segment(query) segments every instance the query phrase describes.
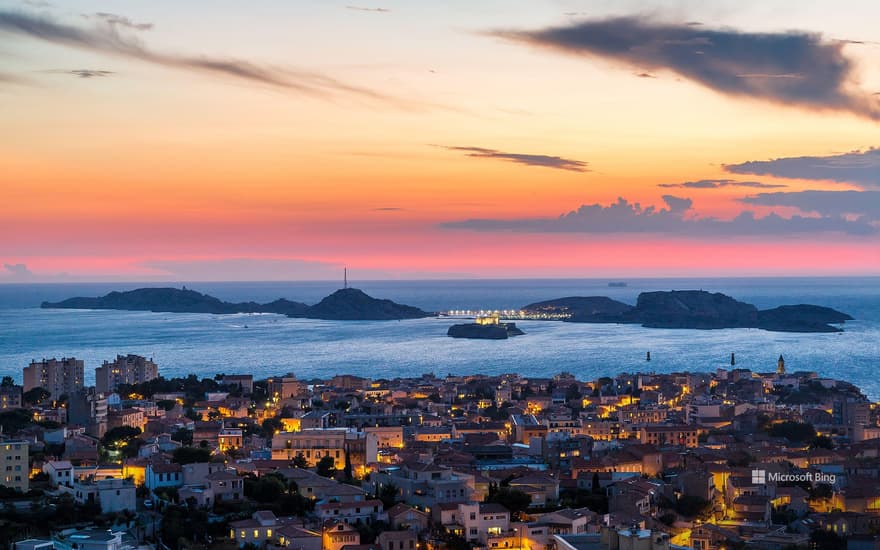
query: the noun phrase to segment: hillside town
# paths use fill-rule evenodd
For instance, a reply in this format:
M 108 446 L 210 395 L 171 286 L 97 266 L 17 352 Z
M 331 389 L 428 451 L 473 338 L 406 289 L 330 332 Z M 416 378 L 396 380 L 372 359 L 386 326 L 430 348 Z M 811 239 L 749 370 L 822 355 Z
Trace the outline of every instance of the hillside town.
M 22 386 L 7 375 L 0 385 L 0 545 L 23 550 L 233 549 L 350 550 L 510 550 L 880 548 L 880 427 L 877 408 L 853 384 L 790 368 L 782 357 L 769 359 L 767 372 L 753 372 L 734 365 L 709 372 L 629 373 L 589 380 L 563 371 L 550 379 L 514 374 L 369 379 L 345 374 L 305 381 L 290 372 L 262 380 L 240 373 L 165 379 L 151 358 L 121 354 L 95 367 L 95 387 L 84 386 L 84 361 L 70 357 L 35 360 L 23 369 Z

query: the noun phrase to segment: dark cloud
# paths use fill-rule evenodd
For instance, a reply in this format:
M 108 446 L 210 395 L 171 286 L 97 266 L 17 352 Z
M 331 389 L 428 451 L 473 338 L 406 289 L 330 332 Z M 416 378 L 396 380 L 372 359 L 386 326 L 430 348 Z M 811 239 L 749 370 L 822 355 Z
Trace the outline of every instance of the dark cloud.
M 112 26 L 120 26 L 135 30 L 142 31 L 150 30 L 154 28 L 154 23 L 143 23 L 135 22 L 128 17 L 112 13 L 104 12 L 98 12 L 91 15 L 85 15 L 84 17 L 96 19 Z
M 752 33 L 729 29 L 710 29 L 690 24 L 661 23 L 646 17 L 633 16 L 588 20 L 562 26 L 530 31 L 511 30 L 492 32 L 495 36 L 577 54 L 598 56 L 644 70 L 654 71 L 666 69 L 724 94 L 748 97 L 807 108 L 842 110 L 873 119 L 880 119 L 880 103 L 868 93 L 856 90 L 853 62 L 845 56 L 843 42 L 824 39 L 820 34 L 803 32 L 769 33 Z
M 656 75 L 646 72 L 640 72 L 638 73 L 634 73 L 636 77 L 643 78 L 656 78 Z
M 372 100 L 389 100 L 390 98 L 368 89 L 350 85 L 319 73 L 304 71 L 292 71 L 256 64 L 245 60 L 191 56 L 156 52 L 148 48 L 138 39 L 124 35 L 113 25 L 105 25 L 92 29 L 86 29 L 53 21 L 49 19 L 16 12 L 0 11 L 0 32 L 17 34 L 52 43 L 135 59 L 168 67 L 234 78 L 250 82 L 321 97 L 339 93 L 349 94 Z
M 375 8 L 350 5 L 346 5 L 346 9 L 358 11 L 380 13 L 388 13 L 392 11 L 386 8 L 376 7 Z
M 372 210 L 376 211 L 395 212 L 399 211 L 403 211 L 405 209 L 398 207 L 379 207 Z
M 722 220 L 715 218 L 698 218 L 691 209 L 692 199 L 666 195 L 663 199 L 667 208 L 643 207 L 638 203 L 631 203 L 622 198 L 608 206 L 599 204 L 583 205 L 578 209 L 555 218 L 488 219 L 473 219 L 441 224 L 442 228 L 490 232 L 565 233 L 609 234 L 620 233 L 646 233 L 698 238 L 724 236 L 772 236 L 829 233 L 843 233 L 857 235 L 875 234 L 878 229 L 865 221 L 859 220 L 852 221 L 841 217 L 829 216 L 813 217 L 795 216 L 785 218 L 773 213 L 760 217 L 749 211 L 744 211 L 732 220 Z
M 691 181 L 679 183 L 666 183 L 658 184 L 658 187 L 665 188 L 679 188 L 702 189 L 715 189 L 725 187 L 769 188 L 783 188 L 788 186 L 781 184 L 766 184 L 761 182 L 751 181 L 741 181 L 726 179 L 705 179 L 703 180 Z
M 784 178 L 814 180 L 828 180 L 837 182 L 857 184 L 867 187 L 880 189 L 880 149 L 872 148 L 864 151 L 857 151 L 827 156 L 809 156 L 780 158 L 763 161 L 750 161 L 739 164 L 724 165 L 725 170 L 732 173 L 741 174 L 767 175 Z
M 467 156 L 477 158 L 499 159 L 525 165 L 551 168 L 571 171 L 584 172 L 589 171 L 587 162 L 554 156 L 533 154 L 528 154 L 504 152 L 487 148 L 468 146 L 439 146 L 449 150 L 463 152 Z
M 34 273 L 29 270 L 26 264 L 20 263 L 14 264 L 4 263 L 3 267 L 6 273 L 4 278 L 14 281 L 22 281 L 34 278 Z
M 803 212 L 813 212 L 826 216 L 863 216 L 868 220 L 876 221 L 880 219 L 880 191 L 831 191 L 809 190 L 798 192 L 785 192 L 763 193 L 739 199 L 742 203 L 765 206 L 784 206 L 796 208 Z
M 60 74 L 66 74 L 76 76 L 80 78 L 85 78 L 106 77 L 114 75 L 115 71 L 88 69 L 78 69 L 70 70 L 59 69 L 55 70 L 50 70 L 45 72 Z

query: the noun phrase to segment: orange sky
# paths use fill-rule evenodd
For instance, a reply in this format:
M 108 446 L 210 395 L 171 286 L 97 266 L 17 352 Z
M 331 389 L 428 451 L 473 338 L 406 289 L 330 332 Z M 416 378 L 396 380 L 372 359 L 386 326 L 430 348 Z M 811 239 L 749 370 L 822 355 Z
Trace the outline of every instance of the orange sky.
M 533 29 L 573 23 L 560 2 L 500 4 L 493 2 L 450 3 L 446 8 L 388 1 L 387 12 L 356 11 L 334 2 L 292 6 L 258 2 L 245 14 L 233 3 L 219 2 L 209 21 L 195 8 L 166 1 L 126 7 L 90 1 L 65 2 L 64 10 L 0 1 L 0 167 L 0 264 L 24 264 L 27 270 L 0 269 L 0 281 L 133 279 L 328 278 L 344 263 L 375 277 L 867 274 L 880 273 L 879 239 L 873 231 L 736 232 L 639 231 L 473 230 L 445 225 L 466 220 L 549 220 L 587 204 L 609 205 L 621 197 L 645 207 L 666 208 L 665 194 L 693 201 L 683 218 L 732 219 L 744 210 L 766 214 L 824 216 L 785 206 L 746 206 L 738 199 L 764 192 L 873 190 L 863 182 L 732 174 L 723 165 L 786 157 L 829 156 L 876 146 L 877 120 L 836 107 L 825 110 L 721 92 L 670 67 L 650 67 L 651 79 L 634 76 L 641 68 L 598 56 L 570 55 L 489 35 L 495 29 Z M 660 14 L 665 22 L 701 20 L 707 26 L 762 33 L 798 28 L 834 39 L 880 40 L 866 13 L 811 5 L 798 12 L 764 5 L 719 2 Z M 119 36 L 137 46 L 138 54 L 108 50 L 103 42 L 58 43 L 17 31 L 14 17 L 26 17 L 93 36 Z M 858 70 L 859 88 L 880 90 L 880 49 L 854 43 L 841 50 Z M 262 69 L 285 82 L 283 86 L 193 66 L 215 57 Z M 757 181 L 782 187 L 661 188 L 657 185 L 708 180 Z M 584 172 L 513 161 L 509 155 L 553 157 L 586 163 Z M 151 22 L 149 29 L 105 21 L 92 14 L 123 9 L 129 22 Z M 639 13 L 626 1 L 594 17 Z M 225 273 L 221 261 L 231 259 L 253 264 Z M 86 77 L 69 72 L 89 69 L 108 74 Z M 318 90 L 293 88 L 287 81 L 304 82 Z M 852 3 L 861 10 L 879 11 L 875 4 Z M 877 218 L 865 217 L 866 227 L 880 228 Z

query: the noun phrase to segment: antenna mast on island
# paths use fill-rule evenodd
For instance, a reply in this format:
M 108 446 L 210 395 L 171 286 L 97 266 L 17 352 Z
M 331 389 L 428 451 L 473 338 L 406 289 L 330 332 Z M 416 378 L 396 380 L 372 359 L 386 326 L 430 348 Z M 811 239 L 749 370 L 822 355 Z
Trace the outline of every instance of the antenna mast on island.
M 344 267 L 344 287 L 342 288 L 346 289 L 348 288 L 347 275 L 347 267 Z

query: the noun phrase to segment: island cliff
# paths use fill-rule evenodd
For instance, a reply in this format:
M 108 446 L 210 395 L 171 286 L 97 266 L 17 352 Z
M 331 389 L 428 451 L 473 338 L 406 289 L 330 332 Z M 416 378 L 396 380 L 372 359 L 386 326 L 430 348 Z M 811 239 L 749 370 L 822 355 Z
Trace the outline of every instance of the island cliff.
M 394 320 L 426 317 L 432 314 L 415 307 L 399 304 L 389 300 L 372 298 L 361 290 L 350 288 L 341 289 L 326 297 L 316 305 L 310 306 L 304 303 L 281 299 L 264 304 L 253 302 L 233 303 L 222 301 L 215 297 L 192 290 L 172 288 L 143 288 L 124 292 L 111 292 L 101 297 L 77 297 L 53 303 L 43 302 L 41 308 L 76 309 L 100 309 L 184 313 L 203 313 L 222 314 L 245 313 L 272 313 L 295 317 L 334 320 Z
M 700 290 L 643 292 L 638 296 L 636 305 L 632 306 L 606 297 L 569 297 L 535 303 L 522 307 L 523 311 L 530 314 L 568 314 L 568 322 L 637 324 L 652 328 L 716 329 L 723 328 L 757 328 L 773 331 L 796 332 L 841 332 L 841 328 L 833 326 L 854 318 L 846 314 L 826 307 L 805 304 L 779 307 L 766 310 L 758 310 L 754 305 L 739 301 L 722 293 L 712 293 Z
M 515 323 L 499 323 L 491 324 L 469 323 L 452 325 L 447 331 L 447 335 L 454 338 L 485 339 L 504 339 L 525 334 L 522 330 L 516 327 Z

